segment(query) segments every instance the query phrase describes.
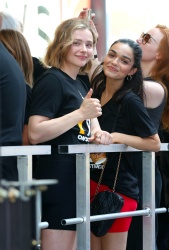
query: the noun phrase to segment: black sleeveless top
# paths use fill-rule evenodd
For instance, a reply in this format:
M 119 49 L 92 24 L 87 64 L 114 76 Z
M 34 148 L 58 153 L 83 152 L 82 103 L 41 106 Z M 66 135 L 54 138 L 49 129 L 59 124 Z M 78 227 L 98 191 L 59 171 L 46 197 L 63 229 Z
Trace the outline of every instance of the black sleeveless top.
M 155 126 L 157 130 L 159 130 L 161 119 L 163 111 L 165 106 L 166 100 L 166 95 L 164 95 L 164 97 L 160 105 L 155 108 L 146 108 L 149 115 Z M 151 77 L 147 77 L 145 78 L 144 79 L 144 80 L 156 82 L 157 81 L 153 80 Z

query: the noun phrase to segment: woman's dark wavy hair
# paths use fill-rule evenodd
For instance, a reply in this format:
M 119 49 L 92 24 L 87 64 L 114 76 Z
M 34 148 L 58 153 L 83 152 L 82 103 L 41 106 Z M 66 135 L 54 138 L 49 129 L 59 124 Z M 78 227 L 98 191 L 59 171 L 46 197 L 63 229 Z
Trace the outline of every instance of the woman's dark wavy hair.
M 128 46 L 132 49 L 134 56 L 134 61 L 133 68 L 137 68 L 136 74 L 132 75 L 132 79 L 130 81 L 125 78 L 123 86 L 113 95 L 113 100 L 118 101 L 120 101 L 123 96 L 128 92 L 131 91 L 135 93 L 143 100 L 143 79 L 142 72 L 140 64 L 142 56 L 142 50 L 138 43 L 130 39 L 121 39 L 117 40 L 112 44 L 110 48 L 114 45 L 118 43 L 128 44 Z M 91 82 L 91 87 L 93 88 L 94 92 L 93 96 L 99 98 L 100 98 L 102 93 L 104 90 L 106 86 L 106 76 L 104 73 L 103 66 L 102 68 L 103 63 L 103 61 L 96 69 L 93 74 Z

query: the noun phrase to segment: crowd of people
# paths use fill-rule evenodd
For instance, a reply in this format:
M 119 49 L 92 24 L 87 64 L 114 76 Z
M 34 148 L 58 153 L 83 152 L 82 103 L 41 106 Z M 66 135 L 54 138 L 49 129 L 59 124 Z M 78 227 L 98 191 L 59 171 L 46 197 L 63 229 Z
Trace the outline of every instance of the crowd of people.
M 135 41 L 128 38 L 123 38 L 113 42 L 101 63 L 96 55 L 98 35 L 93 20 L 86 20 L 87 11 L 85 7 L 77 18 L 72 18 L 64 21 L 56 28 L 53 39 L 49 44 L 42 64 L 37 58 L 31 56 L 30 48 L 22 32 L 22 26 L 20 22 L 7 13 L 0 12 L 0 92 L 1 104 L 0 109 L 1 123 L 0 146 L 35 145 L 51 145 L 51 155 L 45 155 L 39 156 L 33 174 L 35 179 L 58 179 L 58 185 L 51 185 L 42 197 L 42 221 L 49 222 L 49 227 L 42 230 L 41 239 L 41 246 L 42 250 L 76 249 L 76 225 L 63 226 L 60 221 L 64 218 L 76 218 L 76 155 L 58 154 L 58 145 L 71 144 L 86 144 L 91 143 L 107 145 L 115 143 L 124 144 L 140 150 L 158 152 L 160 148 L 160 142 L 168 142 L 167 135 L 169 128 L 169 118 L 168 114 L 169 104 L 169 28 L 160 24 L 143 34 Z M 96 237 L 91 232 L 91 250 L 142 250 L 142 217 L 128 217 L 121 219 L 116 219 L 107 233 L 101 237 Z M 121 212 L 132 211 L 142 208 L 142 152 L 132 153 L 123 152 L 122 154 L 116 187 L 116 191 L 123 197 L 124 203 Z M 167 189 L 168 171 L 168 155 L 163 152 L 160 156 L 157 152 L 155 167 L 155 194 L 156 208 L 160 207 L 163 179 L 165 180 L 165 190 Z M 115 177 L 119 153 L 109 153 L 100 186 L 99 191 L 111 190 Z M 11 181 L 18 180 L 17 157 L 1 157 L 1 167 L 0 178 Z M 102 163 L 99 168 L 92 162 L 90 186 L 91 197 L 95 194 L 102 169 Z M 158 236 L 158 218 L 156 215 L 156 250 L 162 250 L 167 249 L 166 236 L 163 240 L 163 247 Z

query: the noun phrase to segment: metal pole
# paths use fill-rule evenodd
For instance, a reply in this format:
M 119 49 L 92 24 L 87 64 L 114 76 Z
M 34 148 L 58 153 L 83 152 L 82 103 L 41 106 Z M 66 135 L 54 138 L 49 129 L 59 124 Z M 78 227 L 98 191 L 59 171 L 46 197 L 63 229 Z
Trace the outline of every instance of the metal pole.
M 131 217 L 138 216 L 149 216 L 151 212 L 152 211 L 148 208 L 146 208 L 146 209 L 134 211 L 135 212 L 124 212 L 116 213 L 106 214 L 102 215 L 90 216 L 90 222 L 97 221 L 112 219 L 128 217 L 133 216 Z M 66 226 L 66 225 L 79 224 L 83 223 L 84 222 L 84 218 L 82 217 L 78 217 L 80 218 L 63 219 L 61 223 Z M 164 208 L 159 208 L 155 209 L 155 213 L 165 213 L 167 212 L 167 208 L 163 207 Z
M 83 217 L 83 223 L 79 224 L 77 224 L 77 249 L 80 250 L 90 250 L 90 170 L 89 159 L 89 155 L 88 152 L 85 156 L 85 154 L 77 154 L 76 157 L 76 211 L 77 209 L 76 216 L 79 217 Z
M 148 207 L 149 207 L 151 211 L 150 216 L 144 216 L 143 219 L 143 250 L 155 250 L 155 201 L 155 153 L 151 152 L 143 152 L 143 201 L 143 208 Z
M 37 245 L 40 245 L 41 243 L 41 230 L 40 226 L 41 216 L 41 209 L 42 199 L 41 195 L 42 196 L 41 192 L 37 187 L 36 189 L 36 239 Z
M 18 156 L 17 159 L 17 165 L 19 177 L 19 181 L 26 181 L 31 180 L 32 176 L 32 160 L 31 162 L 32 157 L 25 155 L 26 156 Z

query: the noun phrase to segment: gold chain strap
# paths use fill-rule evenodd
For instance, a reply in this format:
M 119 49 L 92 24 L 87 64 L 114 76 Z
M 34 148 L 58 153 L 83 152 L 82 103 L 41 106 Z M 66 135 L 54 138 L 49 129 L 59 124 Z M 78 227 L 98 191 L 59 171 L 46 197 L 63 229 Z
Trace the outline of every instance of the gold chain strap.
M 115 192 L 115 188 L 117 180 L 119 170 L 121 159 L 122 152 L 120 152 L 118 162 L 116 173 L 113 187 L 112 191 Z
M 114 182 L 113 186 L 112 191 L 115 192 L 115 188 L 117 180 L 119 170 L 121 159 L 122 152 L 120 152 L 118 162 L 116 173 Z M 103 165 L 103 169 L 102 169 L 98 183 L 96 189 L 94 197 L 96 196 L 99 190 L 101 183 L 103 175 L 107 160 L 106 160 Z

